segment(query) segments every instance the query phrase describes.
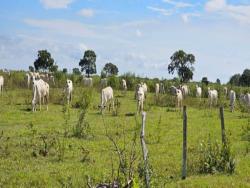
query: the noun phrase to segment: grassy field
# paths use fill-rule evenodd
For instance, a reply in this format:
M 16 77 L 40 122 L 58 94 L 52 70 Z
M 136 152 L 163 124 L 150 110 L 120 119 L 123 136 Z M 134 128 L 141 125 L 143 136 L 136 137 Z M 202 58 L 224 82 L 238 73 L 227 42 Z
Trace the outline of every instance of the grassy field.
M 100 96 L 97 91 L 93 91 L 93 99 L 88 110 L 86 118 L 90 128 L 87 138 L 79 138 L 72 136 L 72 130 L 78 121 L 80 110 L 76 108 L 69 108 L 70 117 L 65 115 L 61 103 L 61 89 L 51 89 L 51 99 L 48 112 L 44 110 L 32 113 L 30 104 L 32 91 L 25 89 L 5 91 L 0 99 L 0 187 L 87 187 L 87 176 L 95 186 L 97 183 L 110 181 L 117 171 L 118 159 L 114 146 L 107 136 L 106 132 L 117 142 L 120 147 L 125 148 L 129 155 L 134 134 L 136 134 L 136 158 L 134 168 L 135 180 L 142 185 L 137 168 L 142 156 L 140 142 L 141 116 L 125 116 L 126 113 L 133 113 L 136 109 L 136 103 L 133 97 L 133 93 L 128 91 L 125 97 L 117 90 L 115 94 L 121 104 L 116 117 L 109 112 L 102 116 L 97 107 L 100 102 Z M 152 171 L 151 183 L 152 187 L 250 187 L 250 155 L 246 151 L 247 142 L 242 140 L 243 127 L 247 126 L 250 118 L 248 114 L 239 112 L 230 113 L 228 108 L 225 109 L 225 126 L 231 143 L 232 151 L 236 160 L 236 170 L 232 175 L 221 173 L 210 175 L 200 174 L 190 168 L 188 168 L 188 176 L 186 180 L 181 180 L 182 144 L 182 113 L 170 107 L 160 107 L 153 104 L 153 94 L 149 94 L 145 107 L 147 113 L 146 124 L 146 141 L 149 152 L 149 161 Z M 218 108 L 208 109 L 203 105 L 190 106 L 187 102 L 188 126 L 188 167 L 195 164 L 197 159 L 196 152 L 201 142 L 207 140 L 210 134 L 211 139 L 221 141 L 220 121 Z M 74 93 L 73 105 L 77 102 L 84 91 L 77 87 Z M 42 153 L 45 149 L 49 153 Z M 69 117 L 67 122 L 65 117 Z

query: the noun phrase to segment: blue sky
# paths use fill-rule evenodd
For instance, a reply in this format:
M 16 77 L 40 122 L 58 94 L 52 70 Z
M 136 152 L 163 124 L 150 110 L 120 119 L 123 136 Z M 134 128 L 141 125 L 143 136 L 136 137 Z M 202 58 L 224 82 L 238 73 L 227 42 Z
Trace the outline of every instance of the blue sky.
M 8 0 L 0 2 L 0 68 L 28 70 L 28 65 L 32 65 L 37 56 L 37 51 L 41 49 L 47 49 L 61 69 L 78 67 L 78 63 L 87 49 L 93 49 L 97 55 L 97 67 L 99 74 L 105 63 L 111 62 L 117 65 L 121 74 L 130 71 L 142 76 L 165 78 L 170 78 L 174 76 L 168 74 L 167 67 L 170 61 L 170 56 L 177 50 L 182 49 L 188 53 L 193 53 L 196 58 L 194 80 L 200 81 L 203 76 L 207 76 L 209 80 L 214 81 L 219 77 L 223 82 L 227 82 L 230 76 L 235 73 L 240 73 L 246 68 L 250 68 L 250 0 L 231 1 L 227 0 L 205 0 L 199 1 L 183 0 L 59 0 Z

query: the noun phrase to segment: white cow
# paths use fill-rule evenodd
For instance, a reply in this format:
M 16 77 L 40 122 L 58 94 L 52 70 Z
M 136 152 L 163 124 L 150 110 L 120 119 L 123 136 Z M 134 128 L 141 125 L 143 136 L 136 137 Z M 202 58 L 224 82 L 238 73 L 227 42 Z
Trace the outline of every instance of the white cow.
M 27 83 L 27 87 L 29 88 L 30 87 L 31 75 L 28 73 L 25 74 L 25 75 Z
M 111 102 L 112 108 L 114 111 L 114 102 L 113 89 L 109 86 L 107 87 L 103 89 L 102 88 L 101 97 L 101 108 L 102 114 L 104 109 L 105 108 L 107 103 L 110 102 Z
M 126 81 L 125 79 L 122 79 L 122 87 L 123 91 L 126 91 L 127 90 L 127 86 Z
M 181 109 L 182 105 L 183 97 L 182 91 L 180 89 L 176 89 L 176 107 Z
M 230 90 L 229 94 L 230 100 L 230 109 L 232 113 L 234 110 L 235 102 L 236 98 L 236 94 L 235 91 L 231 90 Z
M 243 95 L 245 94 L 241 94 L 240 97 L 240 101 L 246 105 L 248 107 L 250 107 L 250 95 L 248 92 L 247 94 Z
M 217 105 L 218 95 L 217 89 L 216 91 L 215 89 L 211 90 L 208 86 L 208 96 L 209 106 L 210 108 L 213 104 Z
M 196 86 L 196 97 L 200 99 L 201 99 L 202 93 L 202 88 L 197 85 Z
M 229 88 L 225 87 L 223 88 L 225 97 L 227 98 L 228 90 L 228 89 Z
M 165 94 L 165 88 L 163 83 L 160 83 L 160 87 L 159 92 L 161 94 Z
M 84 77 L 83 80 L 84 86 L 88 87 L 92 87 L 93 83 L 92 78 L 90 78 Z
M 141 85 L 138 89 L 137 94 L 137 115 L 138 113 L 143 111 L 143 107 L 144 99 L 145 99 L 144 90 L 142 86 Z
M 189 94 L 189 90 L 187 85 L 180 85 L 179 88 L 182 92 L 182 94 L 184 98 Z
M 156 83 L 155 86 L 155 96 L 158 97 L 159 95 L 160 86 L 159 83 Z
M 2 76 L 0 76 L 0 93 L 1 95 L 3 91 L 4 81 L 4 77 Z
M 146 98 L 148 90 L 148 88 L 146 84 L 147 83 L 141 83 L 141 87 L 143 88 L 144 94 L 145 99 Z
M 33 80 L 33 93 L 32 106 L 32 110 L 33 112 L 36 111 L 36 105 L 38 101 L 40 106 L 40 112 L 41 110 L 41 103 L 42 101 L 44 105 L 44 100 L 46 99 L 47 110 L 48 112 L 48 107 L 49 91 L 49 84 L 45 82 L 41 79 L 37 80 Z
M 73 85 L 72 81 L 68 79 L 67 79 L 65 88 L 65 92 L 68 104 L 69 105 L 72 100 Z
M 108 83 L 107 78 L 103 78 L 100 80 L 100 84 L 101 88 L 103 88 L 107 87 Z

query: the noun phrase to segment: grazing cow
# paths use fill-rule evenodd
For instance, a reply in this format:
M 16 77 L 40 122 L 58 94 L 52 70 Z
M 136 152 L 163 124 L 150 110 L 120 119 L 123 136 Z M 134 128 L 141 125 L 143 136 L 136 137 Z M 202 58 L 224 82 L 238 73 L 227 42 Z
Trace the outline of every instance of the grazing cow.
M 189 90 L 187 85 L 180 85 L 179 88 L 182 92 L 182 94 L 184 98 L 189 94 Z
M 216 91 L 215 89 L 211 90 L 208 86 L 208 96 L 209 106 L 210 108 L 213 104 L 217 105 L 218 95 L 217 89 Z
M 137 115 L 138 113 L 143 111 L 143 105 L 145 97 L 144 92 L 144 90 L 142 86 L 141 85 L 138 89 L 137 93 L 136 97 L 137 95 Z
M 68 79 L 67 79 L 65 88 L 65 92 L 68 104 L 69 105 L 72 100 L 73 85 L 72 81 Z
M 114 111 L 114 104 L 113 89 L 109 86 L 107 87 L 103 89 L 102 88 L 101 97 L 101 111 L 103 114 L 103 109 L 105 108 L 107 103 L 110 102 L 111 102 L 112 108 Z
M 100 80 L 100 84 L 101 88 L 103 88 L 107 87 L 108 83 L 107 78 L 103 78 Z
M 240 97 L 240 101 L 248 107 L 250 107 L 250 95 L 248 92 L 247 94 L 243 95 L 245 94 L 241 94 Z
M 93 83 L 92 78 L 90 78 L 84 77 L 83 80 L 84 86 L 88 87 L 92 87 Z
M 169 89 L 170 94 L 174 96 L 176 95 L 176 90 L 178 89 L 174 86 L 171 86 Z
M 0 93 L 1 95 L 3 91 L 4 81 L 4 77 L 2 76 L 0 76 Z
M 28 73 L 26 73 L 25 78 L 26 76 L 27 86 L 29 89 L 30 85 L 31 75 Z
M 176 89 L 176 107 L 181 109 L 182 105 L 183 97 L 182 91 L 180 89 Z
M 235 91 L 231 90 L 230 90 L 229 94 L 230 100 L 230 111 L 233 112 L 234 111 L 234 107 L 236 98 L 236 94 Z
M 228 89 L 229 88 L 225 87 L 223 88 L 225 97 L 227 98 L 228 90 Z
M 202 88 L 197 85 L 196 86 L 196 97 L 200 99 L 201 99 L 202 93 Z
M 37 80 L 33 80 L 33 93 L 32 106 L 32 110 L 33 112 L 36 111 L 36 106 L 37 100 L 38 100 L 40 107 L 40 112 L 41 110 L 41 103 L 42 101 L 44 105 L 44 100 L 46 99 L 47 110 L 48 112 L 48 107 L 49 91 L 49 84 L 45 82 L 41 79 Z
M 124 79 L 122 79 L 122 87 L 123 91 L 127 91 L 127 87 L 126 80 Z
M 147 96 L 148 88 L 146 84 L 147 83 L 141 83 L 141 87 L 143 88 L 144 94 L 145 99 Z
M 163 83 L 160 83 L 159 93 L 161 94 L 165 94 L 165 88 Z
M 155 96 L 158 97 L 159 95 L 160 86 L 159 83 L 156 83 L 155 88 Z

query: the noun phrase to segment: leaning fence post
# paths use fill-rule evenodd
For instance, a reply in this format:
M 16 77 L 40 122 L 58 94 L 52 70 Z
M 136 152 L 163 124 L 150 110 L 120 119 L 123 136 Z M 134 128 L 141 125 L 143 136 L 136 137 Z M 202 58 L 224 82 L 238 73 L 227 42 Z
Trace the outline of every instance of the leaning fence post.
M 141 139 L 141 143 L 143 156 L 144 163 L 145 175 L 145 180 L 146 188 L 149 188 L 150 186 L 149 182 L 150 182 L 149 172 L 148 165 L 148 152 L 144 138 L 145 130 L 145 124 L 146 116 L 146 112 L 142 112 L 142 124 L 141 137 L 140 135 Z
M 223 144 L 225 144 L 226 140 L 225 135 L 225 131 L 224 116 L 224 110 L 222 106 L 220 108 L 220 112 L 221 126 L 222 141 Z
M 182 158 L 182 179 L 185 179 L 186 178 L 187 164 L 187 119 L 186 106 L 184 106 L 183 109 L 183 151 L 182 155 L 183 153 Z

